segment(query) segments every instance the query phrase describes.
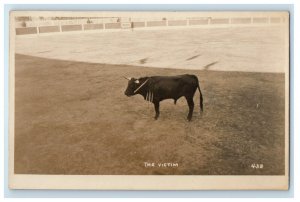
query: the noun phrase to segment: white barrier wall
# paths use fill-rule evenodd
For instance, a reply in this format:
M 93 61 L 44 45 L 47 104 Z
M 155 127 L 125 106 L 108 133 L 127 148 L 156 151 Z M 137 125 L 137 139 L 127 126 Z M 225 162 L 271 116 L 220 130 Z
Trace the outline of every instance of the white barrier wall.
M 117 22 L 117 20 L 113 20 L 110 22 L 103 22 L 103 20 L 96 19 L 92 19 L 86 20 L 87 19 L 73 20 L 63 20 L 41 21 L 29 21 L 24 24 L 20 22 L 16 23 L 16 35 L 36 34 L 47 33 L 54 33 L 74 31 L 102 30 L 109 29 L 128 29 L 160 27 L 166 27 L 197 26 L 220 25 L 226 25 L 230 24 L 235 25 L 257 25 L 276 24 L 280 24 L 286 22 L 286 19 L 281 17 L 237 17 L 225 18 L 217 17 L 219 18 L 205 17 L 207 18 L 193 19 L 175 19 L 169 20 L 165 19 L 144 21 L 140 20 L 129 21 L 123 22 Z

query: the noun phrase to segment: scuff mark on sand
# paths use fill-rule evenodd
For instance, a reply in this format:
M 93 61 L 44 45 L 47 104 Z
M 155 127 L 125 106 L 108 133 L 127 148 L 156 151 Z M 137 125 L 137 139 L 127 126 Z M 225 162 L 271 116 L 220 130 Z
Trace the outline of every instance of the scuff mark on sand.
M 185 60 L 187 61 L 192 60 L 202 55 L 200 54 L 193 56 Z
M 205 70 L 209 70 L 210 67 L 218 63 L 218 61 L 217 61 L 210 63 L 206 65 L 205 65 L 203 69 Z

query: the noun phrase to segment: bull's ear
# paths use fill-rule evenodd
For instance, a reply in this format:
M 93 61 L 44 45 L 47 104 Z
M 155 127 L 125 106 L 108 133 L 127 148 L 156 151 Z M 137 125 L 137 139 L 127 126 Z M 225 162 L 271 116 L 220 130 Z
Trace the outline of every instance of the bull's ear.
M 134 81 L 136 82 L 135 83 L 139 84 L 140 83 L 138 79 Z

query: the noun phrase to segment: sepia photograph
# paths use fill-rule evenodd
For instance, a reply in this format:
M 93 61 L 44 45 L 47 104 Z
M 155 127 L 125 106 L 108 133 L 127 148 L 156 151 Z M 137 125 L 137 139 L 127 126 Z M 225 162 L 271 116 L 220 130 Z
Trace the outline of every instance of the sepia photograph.
M 94 189 L 280 189 L 288 189 L 289 169 L 289 13 L 285 11 L 221 12 L 128 12 L 31 11 L 11 11 L 10 16 L 10 78 L 9 179 L 11 188 Z

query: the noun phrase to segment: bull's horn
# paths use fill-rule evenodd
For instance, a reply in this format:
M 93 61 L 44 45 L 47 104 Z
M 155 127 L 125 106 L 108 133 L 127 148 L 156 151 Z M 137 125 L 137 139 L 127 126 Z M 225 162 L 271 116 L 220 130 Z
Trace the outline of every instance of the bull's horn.
M 138 83 L 136 84 L 140 83 L 139 80 L 135 80 L 135 83 Z
M 126 78 L 128 77 L 123 76 L 125 79 L 130 80 L 132 79 L 130 78 Z

